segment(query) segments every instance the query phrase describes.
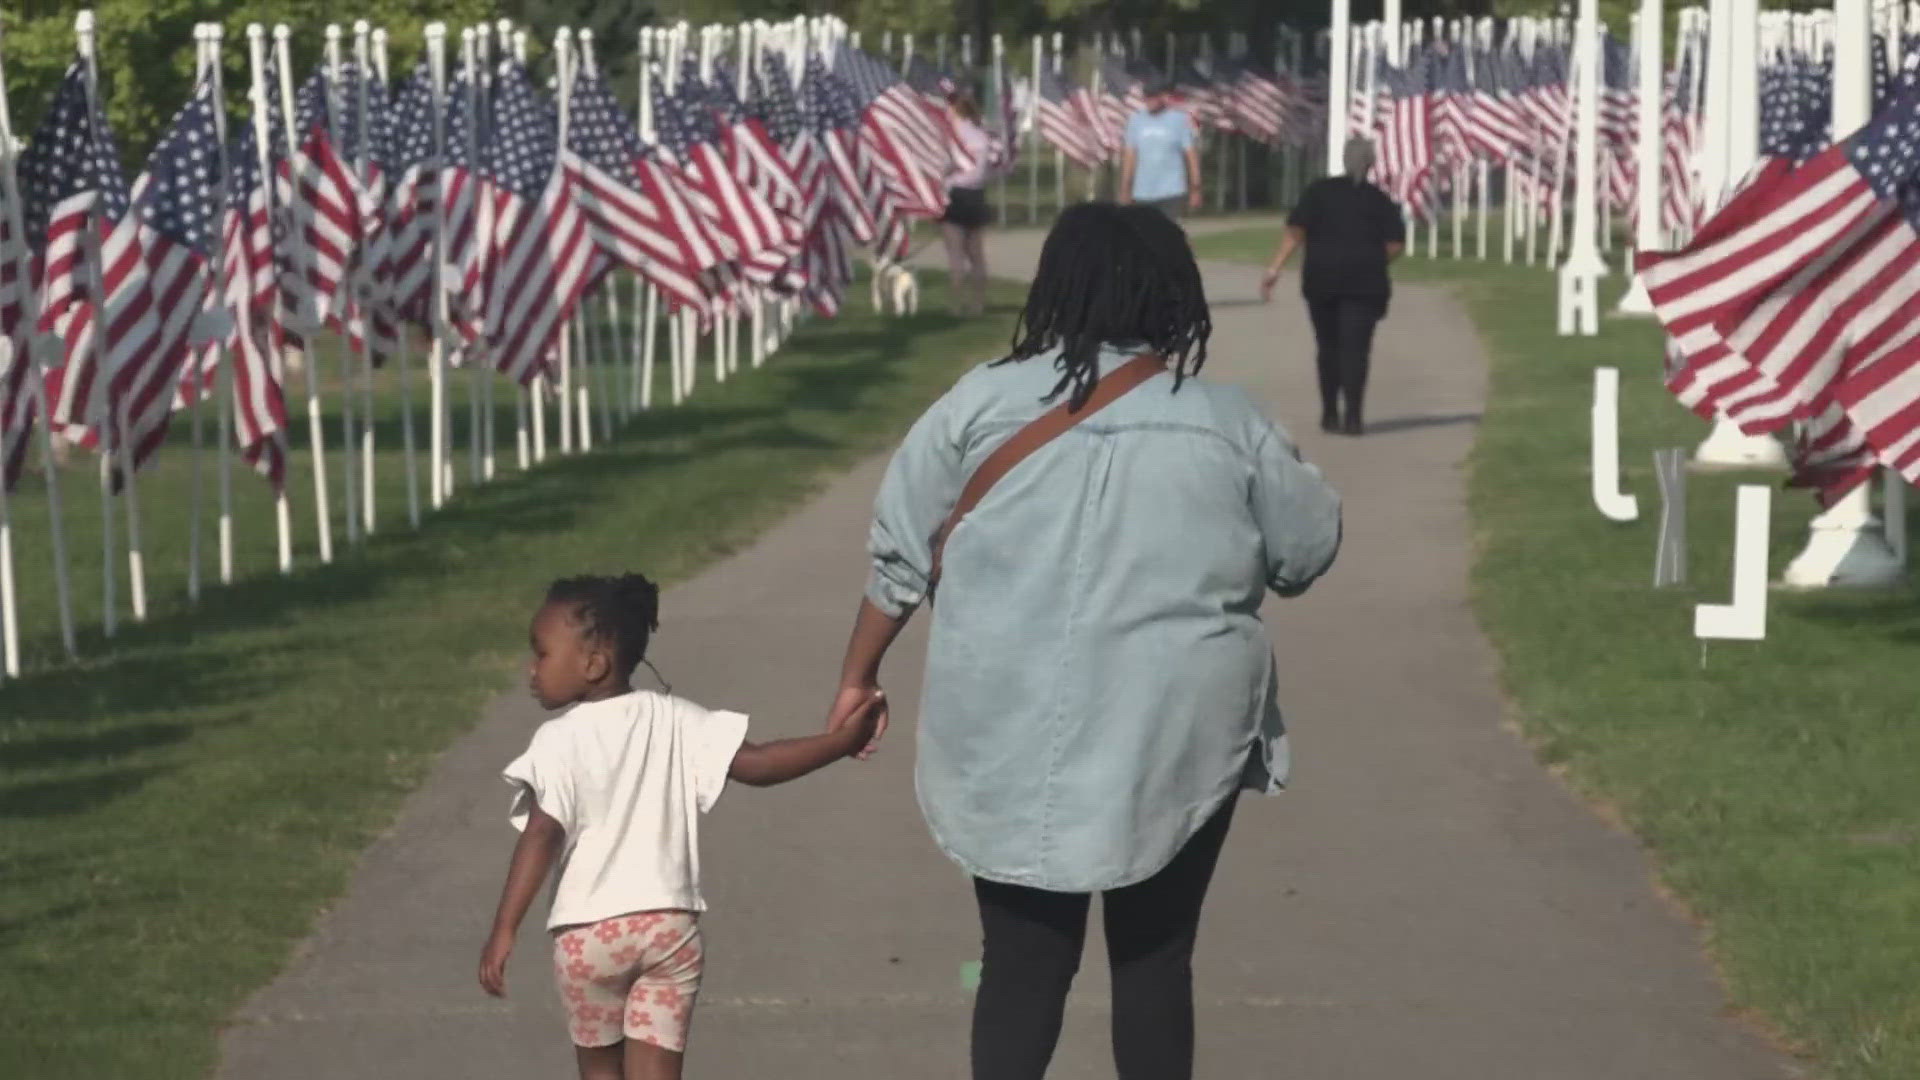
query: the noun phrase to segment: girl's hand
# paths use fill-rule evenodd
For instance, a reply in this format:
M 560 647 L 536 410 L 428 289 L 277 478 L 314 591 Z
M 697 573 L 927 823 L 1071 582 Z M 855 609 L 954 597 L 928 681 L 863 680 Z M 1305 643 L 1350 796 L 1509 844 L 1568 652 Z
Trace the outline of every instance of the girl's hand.
M 839 690 L 829 715 L 828 730 L 833 731 L 851 723 L 865 724 L 871 722 L 872 730 L 864 745 L 854 754 L 857 760 L 867 760 L 872 757 L 887 729 L 889 721 L 888 702 L 877 686 L 845 686 Z
M 491 935 L 483 951 L 479 968 L 479 982 L 485 992 L 496 997 L 505 997 L 505 968 L 514 944 L 512 937 L 496 933 Z

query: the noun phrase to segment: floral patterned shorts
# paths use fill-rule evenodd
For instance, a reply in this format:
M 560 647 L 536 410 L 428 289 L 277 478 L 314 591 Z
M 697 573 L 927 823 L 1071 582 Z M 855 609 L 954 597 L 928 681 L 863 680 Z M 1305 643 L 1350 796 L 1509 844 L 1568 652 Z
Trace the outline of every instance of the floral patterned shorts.
M 630 914 L 561 930 L 555 937 L 554 961 L 557 986 L 568 1014 L 573 1043 L 587 1047 L 608 1046 L 628 1037 L 672 1051 L 685 1051 L 692 1010 L 703 971 L 703 948 L 695 913 L 684 911 L 657 911 Z

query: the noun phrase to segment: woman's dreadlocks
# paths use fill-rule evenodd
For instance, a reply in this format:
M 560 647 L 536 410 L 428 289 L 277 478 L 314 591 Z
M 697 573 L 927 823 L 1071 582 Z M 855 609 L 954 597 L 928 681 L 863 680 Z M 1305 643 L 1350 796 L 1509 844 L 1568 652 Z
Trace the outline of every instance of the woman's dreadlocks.
M 1045 242 L 1025 306 L 1015 326 L 1011 352 L 998 363 L 1019 362 L 1056 348 L 1061 377 L 1047 399 L 1067 392 L 1074 408 L 1085 402 L 1099 379 L 1097 359 L 1102 344 L 1142 344 L 1168 361 L 1178 384 L 1204 366 L 1211 323 L 1199 270 L 1183 230 L 1166 215 L 1153 207 L 1084 203 L 1063 210 Z

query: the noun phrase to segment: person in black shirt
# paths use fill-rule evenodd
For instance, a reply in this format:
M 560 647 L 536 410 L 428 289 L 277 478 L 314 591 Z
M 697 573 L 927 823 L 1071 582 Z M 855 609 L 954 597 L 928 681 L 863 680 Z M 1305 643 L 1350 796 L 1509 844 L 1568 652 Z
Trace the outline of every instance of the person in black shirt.
M 1394 201 L 1365 178 L 1375 159 L 1372 143 L 1358 138 L 1348 141 L 1344 153 L 1345 175 L 1321 179 L 1308 186 L 1290 215 L 1282 241 L 1262 280 L 1262 300 L 1268 300 L 1283 268 L 1296 248 L 1305 246 L 1302 287 L 1316 338 L 1323 430 L 1363 434 L 1363 403 L 1375 324 L 1385 315 L 1391 292 L 1387 264 L 1404 251 L 1404 222 Z

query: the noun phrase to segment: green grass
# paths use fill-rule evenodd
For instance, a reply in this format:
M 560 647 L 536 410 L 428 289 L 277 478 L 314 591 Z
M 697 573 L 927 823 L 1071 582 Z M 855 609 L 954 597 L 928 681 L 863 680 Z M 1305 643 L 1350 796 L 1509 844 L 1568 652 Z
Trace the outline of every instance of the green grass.
M 1658 503 L 1650 452 L 1697 444 L 1707 426 L 1674 404 L 1661 385 L 1662 338 L 1652 322 L 1607 318 L 1598 338 L 1556 336 L 1551 274 L 1496 265 L 1413 260 L 1407 276 L 1453 284 L 1483 334 L 1492 367 L 1491 395 L 1471 463 L 1471 508 L 1478 535 L 1473 582 L 1478 616 L 1503 657 L 1506 688 L 1539 752 L 1591 797 L 1614 810 L 1655 851 L 1665 885 L 1702 919 L 1736 1008 L 1757 1015 L 1835 1080 L 1910 1080 L 1920 1074 L 1920 723 L 1915 721 L 1920 610 L 1912 587 L 1861 593 L 1772 593 L 1766 641 L 1701 645 L 1691 636 L 1692 606 L 1729 598 L 1734 487 L 1741 482 L 1777 483 L 1777 476 L 1691 477 L 1689 588 L 1657 591 L 1650 587 Z M 1615 526 L 1600 517 L 1588 498 L 1586 431 L 1592 368 L 1621 367 L 1623 484 L 1641 497 L 1642 522 Z M 1804 491 L 1775 492 L 1770 563 L 1774 576 L 1802 547 L 1815 505 Z M 1274 236 L 1261 232 L 1202 238 L 1197 246 L 1218 257 L 1266 257 Z M 1608 300 L 1624 286 L 1616 274 Z
M 35 627 L 35 670 L 0 687 L 0 1074 L 21 1077 L 204 1077 L 214 1061 L 216 1031 L 249 992 L 271 978 L 442 748 L 471 723 L 488 697 L 509 687 L 530 605 L 551 577 L 633 567 L 672 583 L 737 547 L 841 468 L 887 447 L 920 408 L 1002 341 L 1009 290 L 996 285 L 997 318 L 965 323 L 937 313 L 884 321 L 867 314 L 863 295 L 843 317 L 809 324 L 765 367 L 717 387 L 707 380 L 689 405 L 641 414 L 611 446 L 518 474 L 509 451 L 499 481 L 461 493 L 418 532 L 408 529 L 396 461 L 385 461 L 379 536 L 322 569 L 305 550 L 291 578 L 275 574 L 264 484 L 242 474 L 242 582 L 185 604 L 181 570 L 190 477 L 182 454 L 141 479 L 153 562 L 153 611 L 146 625 L 125 627 L 110 647 L 91 640 L 80 664 L 55 664 L 47 619 Z M 84 510 L 98 498 L 75 499 L 72 529 L 94 549 Z M 35 563 L 29 609 L 46 614 L 46 583 Z M 945 295 L 930 274 L 922 310 L 942 311 Z M 75 494 L 89 493 L 79 466 L 67 472 Z M 309 489 L 296 477 L 296 509 Z M 35 512 L 33 488 L 20 509 Z

